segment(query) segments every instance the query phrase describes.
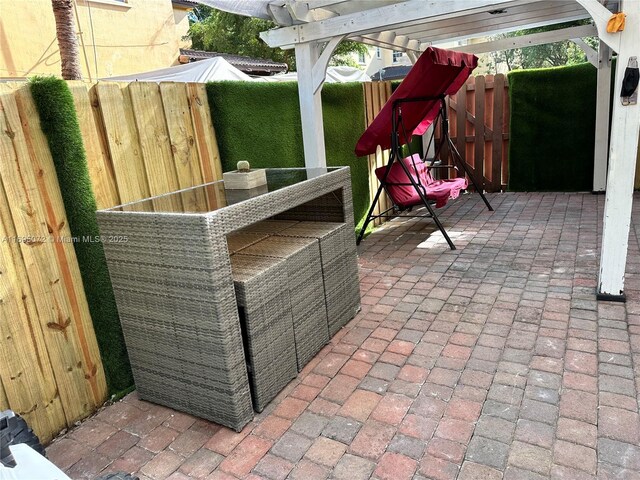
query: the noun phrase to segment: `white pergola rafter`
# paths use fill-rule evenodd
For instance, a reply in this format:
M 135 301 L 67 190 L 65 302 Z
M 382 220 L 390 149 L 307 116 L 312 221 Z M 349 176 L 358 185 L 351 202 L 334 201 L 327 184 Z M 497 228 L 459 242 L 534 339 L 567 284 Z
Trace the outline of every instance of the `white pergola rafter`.
M 471 43 L 466 45 L 450 48 L 452 50 L 475 54 L 507 50 L 552 43 L 577 38 L 588 37 L 597 35 L 597 30 L 595 26 L 591 25 L 586 25 L 550 31 L 515 37 L 511 37 L 477 43 Z
M 458 49 L 478 53 L 572 39 L 585 51 L 590 61 L 598 67 L 598 96 L 596 110 L 596 142 L 593 191 L 603 191 L 606 182 L 605 215 L 597 296 L 611 300 L 624 300 L 624 279 L 637 148 L 640 131 L 640 105 L 623 106 L 618 98 L 625 68 L 631 55 L 640 57 L 640 0 L 622 0 L 618 2 L 608 2 L 606 7 L 597 0 L 410 0 L 401 3 L 396 0 L 274 0 L 268 9 L 272 17 L 282 27 L 260 34 L 271 47 L 295 48 L 298 61 L 299 88 L 306 164 L 311 167 L 326 165 L 320 95 L 327 55 L 336 38 L 350 38 L 369 44 L 405 51 L 415 60 L 417 54 L 429 45 L 566 22 L 591 17 L 594 25 L 566 29 L 472 45 Z M 610 61 L 614 51 L 618 57 L 615 79 L 610 146 L 608 142 L 610 79 Z M 627 25 L 624 32 L 608 33 L 605 26 L 613 10 L 627 13 Z M 597 53 L 580 39 L 596 33 L 601 41 Z
M 468 15 L 441 20 L 431 21 L 427 24 L 396 29 L 396 33 L 410 35 L 424 42 L 435 43 L 449 42 L 474 37 L 483 37 L 520 30 L 527 28 L 535 28 L 589 18 L 588 12 L 574 1 L 563 1 L 545 0 L 526 5 L 517 5 L 504 10 L 505 13 Z
M 323 41 L 337 35 L 355 36 L 391 30 L 395 28 L 416 25 L 429 21 L 456 17 L 465 14 L 481 13 L 487 11 L 488 2 L 484 0 L 442 0 L 438 1 L 411 0 L 404 2 L 338 16 L 310 23 L 290 26 L 262 32 L 261 37 L 270 47 L 288 46 L 303 43 Z M 489 3 L 496 8 L 506 8 L 517 5 L 531 4 L 541 0 L 494 0 Z

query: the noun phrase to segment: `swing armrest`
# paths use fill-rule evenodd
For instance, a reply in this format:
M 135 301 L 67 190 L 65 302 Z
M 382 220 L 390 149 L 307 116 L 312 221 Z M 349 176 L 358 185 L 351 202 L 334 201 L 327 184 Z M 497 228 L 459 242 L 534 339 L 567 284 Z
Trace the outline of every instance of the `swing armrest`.
M 458 169 L 458 167 L 454 165 L 434 165 L 427 168 L 432 169 L 439 168 L 444 169 Z

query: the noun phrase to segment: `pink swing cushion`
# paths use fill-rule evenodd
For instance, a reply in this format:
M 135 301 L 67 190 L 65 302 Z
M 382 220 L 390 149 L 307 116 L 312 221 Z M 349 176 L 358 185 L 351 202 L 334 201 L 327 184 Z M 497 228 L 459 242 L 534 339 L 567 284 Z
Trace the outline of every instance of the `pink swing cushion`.
M 425 198 L 436 202 L 436 208 L 443 207 L 449 199 L 454 199 L 458 197 L 461 191 L 467 188 L 468 184 L 466 177 L 443 180 L 434 180 L 428 167 L 417 153 L 411 157 L 407 157 L 401 160 L 407 168 L 414 180 L 422 190 Z M 402 209 L 422 204 L 421 198 L 398 161 L 394 161 L 385 183 L 386 190 L 394 203 Z M 375 173 L 378 179 L 382 182 L 387 166 L 376 168 Z

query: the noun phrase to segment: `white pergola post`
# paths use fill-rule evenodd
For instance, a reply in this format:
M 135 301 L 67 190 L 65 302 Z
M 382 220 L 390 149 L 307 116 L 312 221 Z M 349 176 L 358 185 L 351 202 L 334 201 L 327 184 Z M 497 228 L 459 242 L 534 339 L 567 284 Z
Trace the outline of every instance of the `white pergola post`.
M 345 36 L 340 35 L 333 37 L 324 43 L 316 42 L 296 43 L 295 48 L 296 62 L 298 77 L 298 84 L 305 162 L 306 168 L 319 168 L 326 167 L 326 157 L 321 96 L 321 92 L 326 76 L 327 67 L 335 49 Z
M 604 42 L 600 41 L 598 51 L 597 76 L 596 119 L 595 132 L 594 170 L 593 183 L 593 193 L 604 192 L 606 188 L 609 147 L 609 125 L 610 103 L 611 79 L 611 50 Z
M 305 162 L 305 166 L 309 168 L 326 167 L 326 160 L 321 95 L 321 88 L 314 89 L 313 67 L 317 64 L 320 55 L 318 45 L 314 43 L 301 43 L 295 45 L 296 64 L 298 76 L 298 84 Z
M 640 104 L 623 106 L 620 100 L 620 92 L 625 70 L 631 56 L 640 57 L 640 0 L 624 0 L 619 9 L 627 15 L 625 31 L 610 35 L 619 36 L 618 55 L 616 67 L 608 176 L 607 181 L 602 244 L 598 285 L 598 298 L 604 300 L 613 300 L 624 301 L 624 282 L 633 198 L 635 168 L 640 129 Z M 603 23 L 596 20 L 601 39 L 605 40 L 602 34 Z

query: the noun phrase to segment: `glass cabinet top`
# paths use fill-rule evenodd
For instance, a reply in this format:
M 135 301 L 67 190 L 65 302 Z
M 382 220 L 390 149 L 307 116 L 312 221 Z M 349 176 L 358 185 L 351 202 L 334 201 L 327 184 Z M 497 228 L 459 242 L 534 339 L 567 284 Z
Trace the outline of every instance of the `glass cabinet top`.
M 266 177 L 266 183 L 249 189 L 233 189 L 225 188 L 225 182 L 221 180 L 206 184 L 110 208 L 103 211 L 118 212 L 145 212 L 168 213 L 208 213 L 244 201 L 282 189 L 289 186 L 310 180 L 345 167 L 330 167 L 326 168 L 280 168 L 264 169 Z

